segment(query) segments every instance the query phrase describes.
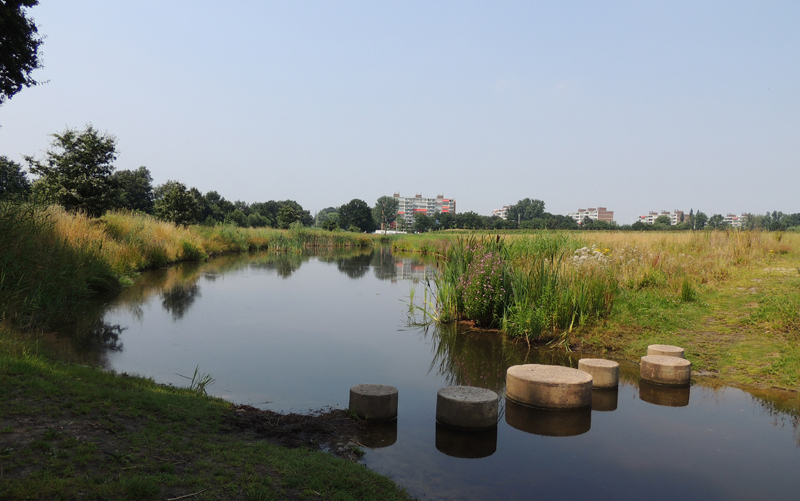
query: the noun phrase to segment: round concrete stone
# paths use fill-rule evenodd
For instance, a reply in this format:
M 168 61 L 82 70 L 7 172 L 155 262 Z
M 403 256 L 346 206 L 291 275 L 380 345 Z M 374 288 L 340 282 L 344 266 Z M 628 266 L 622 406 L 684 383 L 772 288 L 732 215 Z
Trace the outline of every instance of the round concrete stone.
M 683 348 L 675 346 L 667 345 L 655 344 L 657 345 L 649 345 L 648 348 L 647 355 L 673 356 L 674 357 L 685 358 L 685 351 Z
M 487 389 L 469 386 L 453 386 L 440 389 L 437 396 L 436 419 L 440 424 L 462 430 L 471 430 L 488 429 L 497 425 L 499 396 L 494 392 Z
M 584 358 L 579 360 L 578 369 L 583 371 L 591 375 L 593 379 L 593 388 L 598 389 L 613 389 L 618 387 L 619 381 L 619 363 L 610 360 L 589 358 Z
M 359 417 L 365 419 L 379 421 L 391 420 L 397 418 L 398 400 L 398 392 L 397 388 L 391 386 L 376 384 L 360 384 L 350 388 L 349 408 Z
M 641 357 L 640 368 L 640 378 L 646 381 L 657 384 L 671 386 L 689 386 L 691 379 L 691 364 L 688 360 L 674 356 L 652 355 Z
M 681 387 L 657 385 L 643 380 L 639 382 L 639 398 L 643 401 L 656 405 L 671 407 L 684 407 L 688 405 L 690 400 L 690 388 L 686 386 Z
M 591 427 L 592 410 L 588 407 L 570 410 L 545 410 L 526 407 L 507 400 L 505 410 L 505 420 L 511 427 L 524 432 L 541 436 L 560 437 L 576 436 L 588 432 Z
M 544 409 L 574 409 L 591 406 L 592 397 L 592 376 L 585 372 L 568 367 L 533 364 L 511 366 L 507 371 L 506 388 L 507 399 L 526 406 Z

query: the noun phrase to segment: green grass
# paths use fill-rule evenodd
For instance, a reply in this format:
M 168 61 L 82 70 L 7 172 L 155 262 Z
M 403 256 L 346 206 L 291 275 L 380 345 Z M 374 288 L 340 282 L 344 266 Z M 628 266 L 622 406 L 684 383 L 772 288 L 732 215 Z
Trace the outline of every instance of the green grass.
M 226 430 L 224 422 L 231 405 L 221 400 L 200 396 L 193 390 L 159 385 L 148 379 L 113 374 L 89 367 L 60 363 L 36 352 L 36 347 L 24 338 L 4 330 L 0 332 L 0 459 L 3 470 L 0 495 L 3 499 L 162 499 L 200 492 L 191 499 L 409 499 L 392 482 L 355 463 L 306 449 L 285 449 L 245 433 Z

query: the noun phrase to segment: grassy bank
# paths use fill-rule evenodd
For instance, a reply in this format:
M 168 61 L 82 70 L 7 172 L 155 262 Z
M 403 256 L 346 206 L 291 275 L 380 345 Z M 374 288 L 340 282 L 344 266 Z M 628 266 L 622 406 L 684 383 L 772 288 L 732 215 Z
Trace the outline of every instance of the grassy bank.
M 799 389 L 800 381 L 800 235 L 788 233 L 708 231 L 675 233 L 567 232 L 544 232 L 522 235 L 512 233 L 491 237 L 450 235 L 401 238 L 394 242 L 394 250 L 432 253 L 444 258 L 443 273 L 437 283 L 436 300 L 430 309 L 439 320 L 473 320 L 482 325 L 503 329 L 509 336 L 541 341 L 561 340 L 565 344 L 585 350 L 638 360 L 648 344 L 661 343 L 683 345 L 696 370 L 732 383 L 768 385 Z M 465 282 L 474 283 L 476 275 L 483 290 L 502 290 L 492 295 L 482 294 L 471 306 L 465 299 Z M 485 260 L 495 252 L 500 258 L 481 270 L 475 255 Z
M 373 473 L 359 464 L 310 449 L 317 446 L 282 448 L 262 438 L 255 429 L 242 425 L 230 403 L 200 395 L 194 391 L 158 385 L 147 379 L 116 375 L 92 368 L 58 362 L 38 353 L 35 345 L 13 333 L 0 329 L 0 499 L 165 499 L 196 494 L 189 499 L 231 499 L 254 500 L 289 499 L 409 499 L 390 480 Z M 292 433 L 301 435 L 302 424 Z
M 195 261 L 226 253 L 265 250 L 296 252 L 309 248 L 358 248 L 371 246 L 378 236 L 340 232 L 329 232 L 299 227 L 288 230 L 241 228 L 229 225 L 181 227 L 142 214 L 111 212 L 98 219 L 66 212 L 58 207 L 43 208 L 27 204 L 0 202 L 0 322 L 23 328 L 40 326 L 48 322 L 60 322 L 80 309 L 89 297 L 98 293 L 117 291 L 141 270 L 162 267 L 179 261 Z

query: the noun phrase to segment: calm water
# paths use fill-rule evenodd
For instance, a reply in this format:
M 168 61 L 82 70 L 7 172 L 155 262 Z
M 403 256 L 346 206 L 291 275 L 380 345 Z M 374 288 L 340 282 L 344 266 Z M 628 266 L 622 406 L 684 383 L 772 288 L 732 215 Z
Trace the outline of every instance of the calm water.
M 119 372 L 139 373 L 161 382 L 184 386 L 196 367 L 217 379 L 209 394 L 269 410 L 302 412 L 327 406 L 347 408 L 350 386 L 362 383 L 383 383 L 399 388 L 399 419 L 365 437 L 367 466 L 393 478 L 421 499 L 569 499 L 585 496 L 594 499 L 798 499 L 800 491 L 800 451 L 796 429 L 797 395 L 784 393 L 752 394 L 733 388 L 714 389 L 699 383 L 686 390 L 667 390 L 638 384 L 636 365 L 622 364 L 622 384 L 617 392 L 595 393 L 594 409 L 576 413 L 547 413 L 504 403 L 498 430 L 479 434 L 454 433 L 435 424 L 436 391 L 452 383 L 487 387 L 503 395 L 505 368 L 520 363 L 544 363 L 576 366 L 580 355 L 534 350 L 477 332 L 408 327 L 406 302 L 413 286 L 420 298 L 425 275 L 434 269 L 411 258 L 395 258 L 385 249 L 361 254 L 235 256 L 145 273 L 137 283 L 74 329 L 72 340 L 58 339 L 65 358 L 106 366 Z

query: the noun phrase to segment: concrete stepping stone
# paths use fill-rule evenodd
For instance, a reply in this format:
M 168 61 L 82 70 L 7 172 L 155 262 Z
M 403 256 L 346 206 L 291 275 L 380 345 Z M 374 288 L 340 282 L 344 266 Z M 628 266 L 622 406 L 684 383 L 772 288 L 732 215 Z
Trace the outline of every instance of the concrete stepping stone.
M 355 413 L 359 418 L 377 421 L 387 421 L 397 418 L 398 402 L 398 389 L 392 386 L 376 384 L 359 384 L 350 388 L 349 409 Z
M 483 388 L 468 386 L 453 386 L 440 389 L 437 395 L 436 420 L 443 425 L 462 430 L 477 430 L 486 429 L 497 426 L 499 396 L 493 391 Z
M 647 355 L 673 356 L 674 357 L 685 358 L 685 352 L 684 348 L 670 345 L 655 344 L 648 346 Z
M 640 375 L 641 379 L 652 383 L 669 386 L 688 386 L 691 381 L 691 362 L 683 358 L 673 356 L 655 355 L 649 355 L 641 357 L 640 368 Z
M 591 375 L 593 379 L 593 388 L 598 389 L 613 389 L 618 387 L 619 383 L 619 363 L 610 360 L 591 358 L 584 358 L 579 360 L 578 369 L 583 371 Z
M 592 376 L 586 372 L 573 368 L 550 365 L 527 364 L 508 367 L 506 382 L 506 397 L 514 402 L 531 407 L 545 409 L 576 409 L 590 406 L 592 398 Z

